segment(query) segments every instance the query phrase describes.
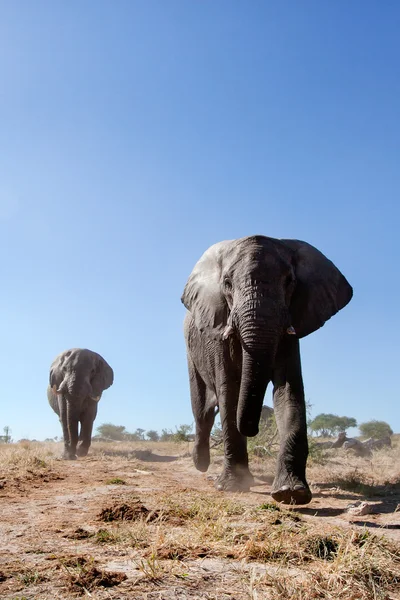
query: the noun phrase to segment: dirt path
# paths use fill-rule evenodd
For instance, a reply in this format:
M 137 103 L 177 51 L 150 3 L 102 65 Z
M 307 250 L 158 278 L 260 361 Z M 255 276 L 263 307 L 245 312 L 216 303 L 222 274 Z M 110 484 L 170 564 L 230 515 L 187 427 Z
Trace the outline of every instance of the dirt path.
M 94 456 L 71 463 L 57 461 L 53 470 L 29 481 L 4 482 L 0 490 L 0 597 L 5 600 L 68 599 L 81 595 L 101 599 L 145 598 L 149 600 L 183 598 L 238 598 L 269 598 L 268 591 L 257 592 L 257 577 L 276 568 L 263 561 L 233 561 L 226 557 L 208 557 L 207 552 L 173 562 L 167 568 L 154 559 L 140 536 L 149 521 L 129 525 L 129 540 L 124 539 L 126 522 L 110 524 L 98 520 L 102 509 L 126 502 L 127 498 L 134 498 L 150 511 L 159 511 L 165 495 L 178 500 L 185 494 L 206 494 L 239 502 L 249 508 L 271 502 L 268 484 L 260 480 L 250 493 L 238 495 L 214 493 L 212 477 L 221 469 L 216 461 L 207 477 L 196 472 L 189 457 L 160 456 L 148 454 L 145 460 L 131 459 L 121 456 L 110 457 Z M 359 499 L 357 495 L 336 490 L 325 490 L 317 486 L 313 501 L 308 507 L 294 509 L 305 522 L 318 522 L 322 528 L 328 525 L 361 528 L 365 526 L 375 533 L 382 532 L 392 540 L 400 541 L 400 512 L 394 512 L 399 501 L 397 496 L 372 500 L 376 513 L 354 518 L 344 510 L 350 502 Z M 161 520 L 153 525 L 153 537 L 162 546 L 166 528 L 179 527 L 179 514 L 175 523 Z M 109 581 L 103 580 L 106 573 L 113 573 Z

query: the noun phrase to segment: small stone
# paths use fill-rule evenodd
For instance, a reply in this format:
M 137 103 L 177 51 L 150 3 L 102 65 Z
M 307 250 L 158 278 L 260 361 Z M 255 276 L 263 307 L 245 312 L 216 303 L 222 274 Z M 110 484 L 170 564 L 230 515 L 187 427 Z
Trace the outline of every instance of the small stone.
M 348 509 L 347 510 L 350 514 L 358 516 L 361 516 L 373 513 L 373 509 L 372 505 L 367 502 L 361 502 L 356 505 L 349 505 Z

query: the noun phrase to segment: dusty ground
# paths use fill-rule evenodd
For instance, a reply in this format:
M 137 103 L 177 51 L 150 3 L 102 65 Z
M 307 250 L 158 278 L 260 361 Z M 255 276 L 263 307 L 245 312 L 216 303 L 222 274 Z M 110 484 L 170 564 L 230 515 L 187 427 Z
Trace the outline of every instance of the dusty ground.
M 138 445 L 94 444 L 89 457 L 73 462 L 59 461 L 60 447 L 24 444 L 0 448 L 0 597 L 6 600 L 67 599 L 81 596 L 102 599 L 235 599 L 292 598 L 298 600 L 309 598 L 383 599 L 400 598 L 400 511 L 400 490 L 397 454 L 393 449 L 375 460 L 343 465 L 344 455 L 332 456 L 328 465 L 311 466 L 309 476 L 314 494 L 311 505 L 287 510 L 276 506 L 269 495 L 274 465 L 261 460 L 253 465 L 257 484 L 247 495 L 214 492 L 212 477 L 221 470 L 221 458 L 216 456 L 209 473 L 205 475 L 196 472 L 192 465 L 187 444 L 165 446 L 158 444 Z M 392 480 L 375 484 L 362 473 L 387 468 L 395 460 Z M 354 516 L 346 511 L 347 505 L 367 498 L 373 514 Z

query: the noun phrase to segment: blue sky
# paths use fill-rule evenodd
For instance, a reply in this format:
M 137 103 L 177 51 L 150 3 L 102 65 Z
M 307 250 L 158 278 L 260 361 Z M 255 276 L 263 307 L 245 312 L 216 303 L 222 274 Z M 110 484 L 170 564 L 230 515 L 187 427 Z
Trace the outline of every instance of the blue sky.
M 387 420 L 395 431 L 400 431 L 400 404 L 395 380 L 399 365 L 399 198 L 400 102 L 399 51 L 400 5 L 396 2 L 264 1 L 190 0 L 70 0 L 4 0 L 0 7 L 0 94 L 1 134 L 0 152 L 1 338 L 1 395 L 0 428 L 9 424 L 15 439 L 61 435 L 58 421 L 46 402 L 49 364 L 60 351 L 72 347 L 87 347 L 102 353 L 115 370 L 115 384 L 103 396 L 96 425 L 109 421 L 131 430 L 168 427 L 192 422 L 182 327 L 184 309 L 179 300 L 188 275 L 204 249 L 217 241 L 258 233 L 276 237 L 293 237 L 311 242 L 336 263 L 354 287 L 354 300 L 323 328 L 301 342 L 306 396 L 313 405 L 313 414 L 329 412 L 356 417 L 360 422 L 374 418 Z

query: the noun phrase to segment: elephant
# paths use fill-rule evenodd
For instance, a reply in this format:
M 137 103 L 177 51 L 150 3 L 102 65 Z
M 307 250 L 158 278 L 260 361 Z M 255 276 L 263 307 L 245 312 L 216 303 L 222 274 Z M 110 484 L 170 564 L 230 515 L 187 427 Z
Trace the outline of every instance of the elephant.
M 82 457 L 86 456 L 90 447 L 94 420 L 97 414 L 98 403 L 104 390 L 108 389 L 113 383 L 114 377 L 113 370 L 101 355 L 87 349 L 74 348 L 63 352 L 57 356 L 51 364 L 47 396 L 51 407 L 59 417 L 63 432 L 64 446 L 63 458 L 67 460 L 75 460 L 77 456 Z M 77 448 L 78 440 L 78 423 L 80 423 L 79 445 Z
M 271 493 L 275 500 L 284 504 L 308 504 L 312 496 L 306 477 L 308 450 L 305 403 L 300 354 L 299 340 L 317 330 L 330 318 L 349 303 L 353 295 L 352 287 L 334 264 L 312 245 L 295 239 L 277 239 L 260 235 L 255 235 L 213 244 L 198 260 L 186 283 L 181 300 L 187 310 L 184 325 L 191 402 L 195 423 L 195 440 L 192 457 L 197 471 L 206 472 L 210 463 L 210 434 L 218 405 L 224 441 L 224 466 L 215 484 L 217 490 L 248 491 L 255 481 L 248 467 L 247 438 L 257 435 L 267 385 L 272 381 L 274 409 L 280 440 L 276 471 Z

